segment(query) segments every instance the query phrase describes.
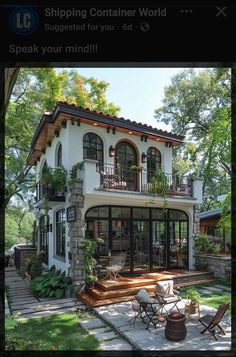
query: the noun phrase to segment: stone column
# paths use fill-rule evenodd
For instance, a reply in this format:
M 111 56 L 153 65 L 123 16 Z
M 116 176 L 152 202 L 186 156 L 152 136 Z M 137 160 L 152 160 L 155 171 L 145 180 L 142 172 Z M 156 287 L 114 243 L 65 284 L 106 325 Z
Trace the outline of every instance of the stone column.
M 82 215 L 81 210 L 84 206 L 83 185 L 83 181 L 79 179 L 76 183 L 72 184 L 69 188 L 69 205 L 76 205 L 76 220 L 73 222 L 68 222 L 69 227 L 68 232 L 70 239 L 68 243 L 67 243 L 70 248 L 69 271 L 69 275 L 72 277 L 74 285 L 80 287 L 83 283 L 84 276 L 83 265 L 83 258 L 82 243 L 84 239 L 84 227 L 85 223 Z

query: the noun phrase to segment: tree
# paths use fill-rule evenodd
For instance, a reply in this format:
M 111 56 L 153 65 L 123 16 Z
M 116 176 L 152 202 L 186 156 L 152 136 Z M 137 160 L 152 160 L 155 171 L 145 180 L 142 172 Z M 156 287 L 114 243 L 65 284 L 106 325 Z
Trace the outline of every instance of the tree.
M 192 69 L 184 70 L 172 78 L 171 85 L 165 88 L 163 106 L 155 110 L 155 116 L 158 121 L 162 121 L 168 124 L 171 123 L 173 129 L 177 134 L 186 135 L 187 142 L 178 150 L 173 150 L 174 158 L 174 171 L 178 173 L 178 170 L 204 177 L 203 193 L 206 201 L 209 197 L 212 203 L 218 194 L 226 192 L 230 189 L 230 178 L 232 174 L 230 163 L 231 161 L 231 144 L 230 140 L 231 124 L 230 120 L 231 114 L 231 108 L 230 85 L 231 83 L 230 70 L 226 68 L 219 68 L 217 69 L 208 69 L 198 73 Z
M 79 75 L 77 71 L 73 70 L 69 71 L 64 70 L 59 72 L 52 68 L 23 68 L 20 71 L 14 87 L 6 115 L 5 161 L 6 165 L 5 183 L 6 185 L 4 206 L 5 208 L 13 197 L 17 196 L 23 199 L 30 199 L 29 195 L 34 191 L 34 171 L 31 167 L 26 165 L 26 161 L 33 135 L 40 120 L 43 113 L 54 109 L 57 101 L 65 101 L 76 104 L 90 109 L 101 110 L 106 114 L 115 115 L 119 112 L 119 107 L 107 101 L 105 95 L 109 84 L 103 81 L 100 82 L 93 78 L 88 79 Z
M 27 242 L 32 240 L 33 228 L 35 217 L 33 213 L 28 211 L 28 207 L 14 206 L 12 205 L 7 208 L 6 212 L 5 225 L 5 247 L 6 249 L 10 248 L 13 244 L 19 243 L 23 238 Z

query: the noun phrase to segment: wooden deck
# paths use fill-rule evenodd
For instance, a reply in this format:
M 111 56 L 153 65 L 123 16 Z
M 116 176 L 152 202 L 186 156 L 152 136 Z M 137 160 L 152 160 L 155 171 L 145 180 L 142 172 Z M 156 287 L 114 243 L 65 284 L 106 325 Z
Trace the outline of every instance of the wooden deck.
M 95 307 L 125 301 L 133 300 L 139 289 L 144 288 L 152 295 L 156 289 L 156 282 L 170 279 L 174 279 L 174 286 L 178 287 L 189 286 L 199 284 L 206 284 L 212 282 L 213 278 L 212 274 L 206 271 L 198 271 L 182 269 L 172 270 L 151 273 L 146 273 L 139 276 L 131 277 L 127 277 L 123 276 L 120 280 L 116 281 L 112 280 L 101 280 L 97 281 L 93 289 L 87 289 L 86 292 L 78 294 L 77 297 L 89 306 Z

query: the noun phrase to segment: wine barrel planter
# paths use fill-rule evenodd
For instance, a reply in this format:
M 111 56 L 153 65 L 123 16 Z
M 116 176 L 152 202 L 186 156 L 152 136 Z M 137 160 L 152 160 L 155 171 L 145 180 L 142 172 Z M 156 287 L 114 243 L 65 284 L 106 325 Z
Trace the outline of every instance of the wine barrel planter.
M 186 336 L 187 332 L 187 329 L 185 323 L 186 319 L 185 315 L 182 314 L 177 312 L 172 312 L 174 313 L 169 314 L 166 319 L 165 334 L 166 339 L 173 341 L 179 341 L 183 340 Z

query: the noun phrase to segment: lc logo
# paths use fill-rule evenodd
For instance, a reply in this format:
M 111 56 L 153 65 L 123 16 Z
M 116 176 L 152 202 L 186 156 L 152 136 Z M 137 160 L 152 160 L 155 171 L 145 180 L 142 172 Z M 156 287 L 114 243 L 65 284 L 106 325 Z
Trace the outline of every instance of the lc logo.
M 11 13 L 9 19 L 9 23 L 11 30 L 20 35 L 28 35 L 35 31 L 38 25 L 38 16 L 35 10 L 29 7 L 16 7 Z

